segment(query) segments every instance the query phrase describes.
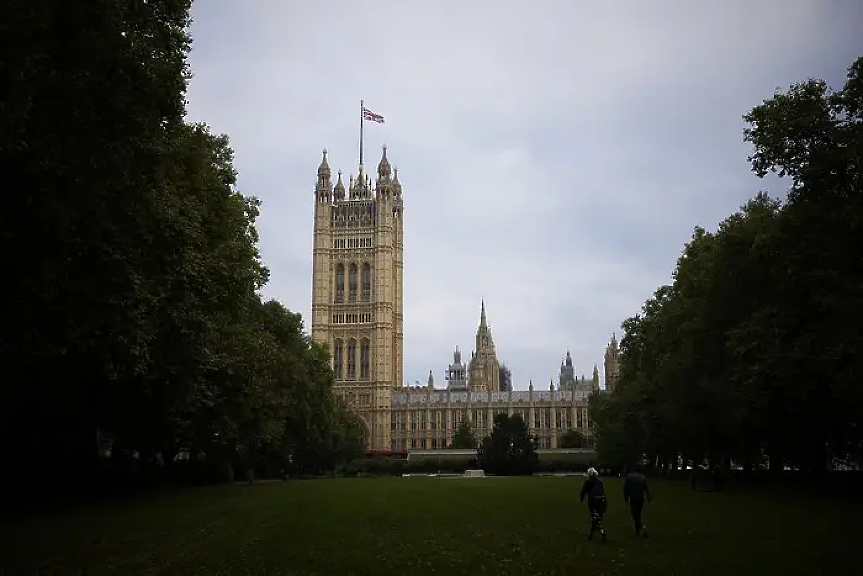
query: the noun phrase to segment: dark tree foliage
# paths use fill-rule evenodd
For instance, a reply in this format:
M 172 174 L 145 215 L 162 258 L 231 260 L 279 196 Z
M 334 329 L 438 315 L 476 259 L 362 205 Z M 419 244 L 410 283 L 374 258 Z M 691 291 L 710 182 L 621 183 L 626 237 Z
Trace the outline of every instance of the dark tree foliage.
M 671 285 L 660 287 L 638 315 L 623 321 L 621 382 L 614 395 L 593 401 L 591 407 L 600 460 L 623 465 L 645 457 L 674 469 L 679 457 L 698 462 L 705 458 L 728 465 L 732 460 L 750 470 L 767 462 L 775 472 L 789 466 L 819 474 L 837 461 L 860 463 L 863 456 L 863 265 L 860 249 L 863 244 L 863 57 L 850 66 L 844 88 L 832 93 L 823 81 L 804 81 L 760 104 L 745 115 L 745 140 L 753 145 L 752 170 L 761 178 L 771 171 L 790 180 L 790 191 L 782 203 L 761 192 L 712 232 L 697 227 L 676 266 Z
M 535 445 L 535 440 L 531 437 L 527 426 L 519 414 L 509 416 L 505 413 L 499 413 L 495 415 L 491 434 L 483 439 L 478 451 L 478 462 L 486 473 L 496 475 L 530 475 L 537 469 L 539 460 Z
M 587 441 L 583 433 L 576 429 L 570 429 L 563 434 L 560 440 L 560 447 L 567 449 L 582 449 L 587 447 L 588 445 Z
M 477 442 L 475 434 L 469 422 L 463 420 L 454 433 L 450 448 L 455 449 L 477 449 Z
M 255 224 L 261 202 L 238 191 L 228 137 L 212 134 L 206 125 L 184 122 L 190 0 L 70 2 L 65 0 L 4 2 L 0 11 L 0 68 L 6 89 L 0 96 L 0 148 L 7 186 L 0 205 L 0 237 L 7 248 L 4 279 L 10 305 L 0 329 L 0 352 L 7 375 L 0 404 L 0 488 L 16 497 L 26 488 L 36 497 L 68 487 L 118 483 L 120 476 L 132 481 L 183 474 L 201 480 L 232 477 L 235 470 L 276 474 L 293 467 L 309 472 L 329 469 L 361 451 L 361 428 L 333 394 L 327 352 L 306 336 L 300 316 L 258 295 L 269 277 L 258 251 Z

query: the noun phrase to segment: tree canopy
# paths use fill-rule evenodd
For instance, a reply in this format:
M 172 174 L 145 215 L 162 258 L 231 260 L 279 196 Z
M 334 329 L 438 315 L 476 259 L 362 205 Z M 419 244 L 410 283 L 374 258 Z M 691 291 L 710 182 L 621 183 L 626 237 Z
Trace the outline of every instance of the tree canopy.
M 863 244 L 863 182 L 861 176 L 863 137 L 863 57 L 850 66 L 844 87 L 832 93 L 822 80 L 801 82 L 761 103 L 743 117 L 748 124 L 743 138 L 754 147 L 749 160 L 757 177 L 773 172 L 791 182 L 787 197 L 782 202 L 760 192 L 711 232 L 697 226 L 675 267 L 672 284 L 659 287 L 637 315 L 623 321 L 624 336 L 621 342 L 621 382 L 613 394 L 593 401 L 591 407 L 600 458 L 621 465 L 646 457 L 673 467 L 678 459 L 735 462 L 750 468 L 766 462 L 775 471 L 787 466 L 818 472 L 840 459 L 860 463 L 863 456 L 863 345 L 863 263 L 858 252 Z
M 171 469 L 181 453 L 225 474 L 264 466 L 312 471 L 331 468 L 362 449 L 360 425 L 334 395 L 327 351 L 307 337 L 301 316 L 259 296 L 269 274 L 261 260 L 255 223 L 262 203 L 238 191 L 228 136 L 213 134 L 205 124 L 185 122 L 185 93 L 190 74 L 187 63 L 190 0 L 91 2 L 46 1 L 5 3 L 1 11 L 4 77 L 14 79 L 0 98 L 0 148 L 7 170 L 0 233 L 7 249 L 5 282 L 11 307 L 0 329 L 0 349 L 7 374 L 0 416 L 3 470 L 3 483 L 39 487 L 39 479 L 59 469 L 85 485 L 99 469 L 99 452 L 109 446 L 112 460 L 140 468 Z
M 468 420 L 463 420 L 459 425 L 454 433 L 450 447 L 453 449 L 477 449 L 477 440 L 471 424 Z
M 492 432 L 483 439 L 479 447 L 477 456 L 479 464 L 486 473 L 497 475 L 530 475 L 536 470 L 539 460 L 535 445 L 535 440 L 530 434 L 527 425 L 519 414 L 508 415 L 502 412 L 494 416 Z

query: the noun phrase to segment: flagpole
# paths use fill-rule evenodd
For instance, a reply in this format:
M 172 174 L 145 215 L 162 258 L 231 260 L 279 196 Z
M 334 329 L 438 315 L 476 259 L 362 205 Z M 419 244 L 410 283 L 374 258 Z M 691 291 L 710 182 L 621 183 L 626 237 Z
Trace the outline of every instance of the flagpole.
M 359 155 L 359 162 L 361 168 L 363 164 L 363 136 L 364 114 L 364 102 L 365 101 L 361 100 L 360 129 Z

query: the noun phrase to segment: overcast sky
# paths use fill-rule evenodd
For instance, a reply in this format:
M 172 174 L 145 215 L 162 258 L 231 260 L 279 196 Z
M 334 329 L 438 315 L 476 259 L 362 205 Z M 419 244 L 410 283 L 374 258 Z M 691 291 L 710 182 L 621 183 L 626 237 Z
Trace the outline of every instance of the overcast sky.
M 455 346 L 472 351 L 483 297 L 500 359 L 512 367 L 515 389 L 548 385 L 569 348 L 579 373 L 590 377 L 594 363 L 602 369 L 604 346 L 623 319 L 636 313 L 658 285 L 667 283 L 680 251 L 697 224 L 712 229 L 761 188 L 781 196 L 784 183 L 759 181 L 749 170 L 741 116 L 779 88 L 812 76 L 839 87 L 851 62 L 862 54 L 863 4 L 859 0 L 591 1 L 438 0 L 434 1 L 197 0 L 193 14 L 189 117 L 230 135 L 241 192 L 263 199 L 259 228 L 262 255 L 272 274 L 265 293 L 308 318 L 310 313 L 313 188 L 322 148 L 328 148 L 331 168 L 357 173 L 359 102 L 385 117 L 385 125 L 366 123 L 366 166 L 376 168 L 383 142 L 403 184 L 405 202 L 404 329 L 405 380 L 425 382 L 431 368 L 439 387 Z

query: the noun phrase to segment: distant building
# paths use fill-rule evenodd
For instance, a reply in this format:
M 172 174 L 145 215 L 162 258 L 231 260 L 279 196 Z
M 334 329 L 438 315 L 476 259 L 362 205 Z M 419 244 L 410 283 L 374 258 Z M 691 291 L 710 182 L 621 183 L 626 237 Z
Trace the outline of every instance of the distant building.
M 587 403 L 589 396 L 600 389 L 597 367 L 590 382 L 576 379 L 569 352 L 562 366 L 559 387 L 552 382 L 547 391 L 535 391 L 532 381 L 526 391 L 512 391 L 512 373 L 498 359 L 483 300 L 473 353 L 466 365 L 457 346 L 445 374 L 446 390 L 435 389 L 433 372 L 429 372 L 427 386 L 403 386 L 403 219 L 404 203 L 397 170 L 391 167 L 384 147 L 374 184 L 361 165 L 355 178 L 351 176 L 346 190 L 340 171 L 334 184 L 325 150 L 318 170 L 315 191 L 311 333 L 314 340 L 329 346 L 337 394 L 345 399 L 363 423 L 367 448 L 378 450 L 436 450 L 448 447 L 461 421 L 470 420 L 479 438 L 489 433 L 495 413 L 521 414 L 541 448 L 556 448 L 564 432 L 575 428 L 590 436 Z M 606 350 L 606 387 L 609 381 L 609 354 Z
M 446 389 L 454 391 L 463 391 L 467 390 L 467 368 L 462 361 L 461 352 L 457 345 L 453 357 L 453 361 L 449 366 L 445 375 L 447 383 Z
M 620 350 L 614 333 L 610 342 L 606 348 L 605 355 L 605 387 L 607 393 L 611 393 L 615 390 L 620 378 Z

